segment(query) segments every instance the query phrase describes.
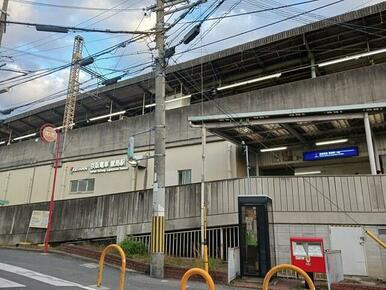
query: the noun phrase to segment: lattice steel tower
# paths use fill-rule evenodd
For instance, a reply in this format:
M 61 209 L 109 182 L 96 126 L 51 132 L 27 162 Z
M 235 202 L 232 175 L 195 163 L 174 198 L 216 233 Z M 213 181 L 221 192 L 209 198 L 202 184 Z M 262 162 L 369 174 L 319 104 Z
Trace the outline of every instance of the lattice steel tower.
M 72 58 L 72 64 L 70 72 L 68 87 L 68 91 L 67 95 L 65 108 L 64 112 L 63 127 L 64 133 L 72 129 L 74 123 L 74 119 L 76 107 L 76 99 L 79 92 L 79 77 L 81 65 L 79 61 L 82 59 L 82 54 L 84 39 L 79 35 L 75 37 Z

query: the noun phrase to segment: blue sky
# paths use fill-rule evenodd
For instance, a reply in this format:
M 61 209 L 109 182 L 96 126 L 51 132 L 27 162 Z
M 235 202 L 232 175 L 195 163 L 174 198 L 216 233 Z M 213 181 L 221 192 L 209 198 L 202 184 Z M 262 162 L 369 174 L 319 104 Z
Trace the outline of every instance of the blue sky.
M 153 27 L 155 19 L 155 14 L 145 16 L 141 9 L 154 3 L 154 0 L 38 0 L 36 2 L 45 3 L 107 8 L 122 8 L 139 9 L 121 12 L 114 10 L 108 12 L 68 9 L 51 8 L 27 4 L 22 1 L 10 0 L 8 20 L 57 25 L 118 30 L 146 30 Z M 82 35 L 85 40 L 84 56 L 96 52 L 125 40 L 130 39 L 130 35 L 117 35 L 98 33 L 75 33 L 61 34 L 38 32 L 32 27 L 9 25 L 3 39 L 1 51 L 1 64 L 6 64 L 3 68 L 27 71 L 32 71 L 55 67 L 70 62 L 74 37 L 78 34 Z M 315 11 L 313 15 L 307 15 L 243 35 L 236 38 L 187 53 L 178 59 L 179 62 L 213 52 L 318 20 L 324 17 L 328 17 L 382 2 L 377 0 L 346 0 L 332 6 Z M 218 23 L 209 33 L 205 33 L 215 21 L 206 22 L 201 29 L 205 37 L 197 39 L 196 46 L 210 42 L 279 20 L 295 14 L 335 2 L 337 0 L 319 0 L 312 3 L 300 5 L 292 8 L 225 19 Z M 12 88 L 9 92 L 0 95 L 0 109 L 8 108 L 17 105 L 36 100 L 65 89 L 68 81 L 68 68 L 46 77 Z M 105 55 L 89 68 L 111 77 L 121 75 L 122 71 L 133 65 L 142 64 L 152 59 L 152 51 L 149 49 L 154 47 L 152 39 L 148 38 L 144 41 L 135 43 Z M 304 2 L 304 0 L 277 0 L 273 1 L 259 0 L 226 0 L 213 16 L 220 16 L 226 13 L 232 14 L 292 3 Z M 205 11 L 215 0 L 210 0 L 198 8 L 182 22 L 195 19 Z M 183 37 L 185 32 L 178 36 L 178 30 L 184 24 L 179 24 L 170 33 L 169 42 L 176 43 Z M 14 73 L 0 71 L 0 80 L 19 75 Z M 86 73 L 82 73 L 81 78 L 83 83 L 91 78 Z M 185 50 L 190 46 L 179 46 L 176 52 Z M 16 112 L 23 112 L 32 107 L 25 107 Z M 8 84 L 0 84 L 0 89 L 7 87 Z M 83 85 L 95 83 L 95 79 Z

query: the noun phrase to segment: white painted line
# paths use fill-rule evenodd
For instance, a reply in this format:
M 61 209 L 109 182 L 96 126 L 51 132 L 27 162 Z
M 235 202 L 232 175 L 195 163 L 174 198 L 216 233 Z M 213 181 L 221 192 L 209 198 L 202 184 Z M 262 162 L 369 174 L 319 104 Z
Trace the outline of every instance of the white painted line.
M 53 286 L 62 287 L 76 287 L 81 288 L 87 290 L 94 290 L 94 288 L 92 288 L 85 286 L 80 285 L 80 284 L 65 280 L 55 277 L 47 275 L 37 272 L 20 267 L 11 265 L 10 264 L 0 263 L 0 270 L 13 273 L 14 274 L 22 276 L 48 284 Z
M 90 269 L 94 269 L 99 267 L 99 265 L 95 263 L 85 263 L 87 264 L 83 264 L 80 266 L 85 267 Z
M 97 285 L 92 285 L 88 286 L 89 288 L 89 290 L 110 290 L 110 288 L 102 286 L 98 287 Z M 86 289 L 85 287 L 84 289 Z
M 15 282 L 1 278 L 0 279 L 0 288 L 6 288 L 4 289 L 15 288 L 26 287 L 25 285 L 19 284 Z

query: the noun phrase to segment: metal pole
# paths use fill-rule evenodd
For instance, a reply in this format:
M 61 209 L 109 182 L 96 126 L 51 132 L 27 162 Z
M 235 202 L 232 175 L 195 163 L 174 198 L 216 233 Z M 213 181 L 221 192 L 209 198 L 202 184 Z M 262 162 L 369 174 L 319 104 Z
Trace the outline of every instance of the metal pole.
M 368 112 L 364 113 L 364 121 L 366 137 L 368 153 L 370 165 L 371 173 L 372 175 L 376 175 L 376 166 L 374 152 L 374 148 L 372 139 L 371 128 L 369 120 Z
M 376 168 L 377 172 L 381 172 L 382 170 L 381 162 L 379 156 L 380 156 L 379 153 L 377 141 L 372 131 L 373 140 L 374 152 L 375 156 Z
M 2 22 L 0 24 L 0 45 L 1 45 L 4 32 L 5 32 L 6 24 L 2 21 L 6 21 L 6 19 L 7 13 L 9 0 L 3 0 L 2 10 L 0 19 Z
M 52 220 L 54 209 L 54 199 L 56 186 L 57 172 L 59 164 L 60 156 L 60 142 L 61 144 L 60 138 L 61 138 L 59 133 L 58 132 L 56 143 L 55 155 L 54 166 L 54 174 L 52 188 L 50 201 L 49 206 L 49 212 L 48 223 L 44 241 L 44 252 L 47 253 L 48 251 L 48 244 L 50 240 L 50 235 L 52 224 Z
M 251 194 L 251 190 L 250 175 L 250 169 L 249 158 L 249 154 L 248 145 L 245 145 L 245 144 L 244 140 L 243 143 L 245 150 L 246 163 L 247 177 L 248 187 L 247 185 L 248 189 L 248 194 Z
M 164 0 L 157 0 L 156 21 L 156 44 L 157 54 L 155 61 L 155 96 L 156 100 L 155 115 L 155 149 L 154 172 L 153 195 L 153 207 L 151 253 L 150 276 L 157 278 L 164 278 L 164 252 L 165 198 L 165 64 L 165 53 L 164 6 Z
M 204 266 L 204 270 L 208 271 L 208 259 L 206 231 L 207 230 L 206 219 L 207 211 L 206 204 L 205 199 L 206 201 L 205 183 L 206 179 L 206 130 L 205 126 L 202 126 L 202 159 L 201 166 L 202 164 L 201 177 L 201 253 L 203 261 Z

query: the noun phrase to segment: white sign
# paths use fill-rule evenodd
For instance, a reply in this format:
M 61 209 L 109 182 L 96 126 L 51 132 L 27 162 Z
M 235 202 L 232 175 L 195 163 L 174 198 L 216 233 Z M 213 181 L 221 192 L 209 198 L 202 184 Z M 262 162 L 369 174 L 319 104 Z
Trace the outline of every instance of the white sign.
M 240 275 L 240 250 L 237 246 L 236 248 L 228 248 L 228 283 L 229 283 L 235 279 Z
M 104 161 L 100 161 L 92 162 L 90 166 L 76 167 L 71 167 L 70 169 L 71 173 L 81 172 L 85 172 L 89 171 L 91 174 L 102 173 L 112 172 L 117 171 L 128 170 L 129 168 L 127 161 L 125 158 L 121 158 L 123 159 L 119 159 Z
M 40 211 L 34 210 L 32 213 L 30 221 L 29 227 L 34 228 L 47 228 L 48 223 L 49 211 Z

